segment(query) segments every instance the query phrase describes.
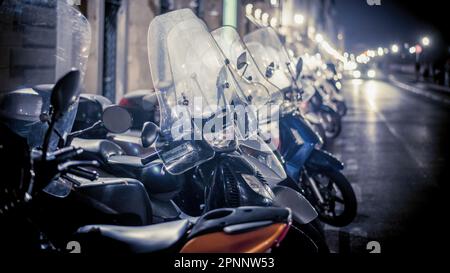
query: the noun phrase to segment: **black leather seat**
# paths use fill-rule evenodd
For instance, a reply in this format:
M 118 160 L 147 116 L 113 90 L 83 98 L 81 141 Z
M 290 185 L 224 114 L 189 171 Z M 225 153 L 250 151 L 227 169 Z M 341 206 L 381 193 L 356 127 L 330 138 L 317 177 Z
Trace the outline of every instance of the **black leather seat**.
M 91 159 L 95 159 L 99 161 L 103 165 L 108 164 L 109 157 L 116 155 L 123 155 L 124 153 L 120 146 L 108 140 L 102 139 L 90 139 L 74 138 L 71 145 L 78 148 L 82 148 L 84 151 L 82 156 Z
M 165 223 L 139 227 L 116 226 L 110 225 L 92 225 L 81 227 L 77 232 L 76 237 L 81 241 L 81 245 L 89 252 L 94 251 L 122 253 L 125 251 L 142 254 L 167 250 L 175 246 L 181 239 L 185 237 L 187 232 L 191 225 L 188 220 L 180 220 Z
M 147 225 L 153 222 L 153 218 L 152 205 L 147 192 L 143 184 L 138 180 L 129 178 L 101 177 L 93 181 L 91 181 L 77 177 L 76 179 L 82 184 L 76 187 L 77 192 L 78 192 L 91 198 L 113 210 L 120 216 L 124 216 L 122 221 L 122 225 Z
M 182 176 L 176 177 L 167 173 L 164 168 L 163 162 L 158 159 L 144 165 L 141 157 L 125 155 L 122 149 L 116 144 L 108 140 L 86 139 L 75 138 L 72 142 L 72 146 L 83 148 L 84 152 L 81 156 L 85 159 L 96 159 L 102 164 L 101 168 L 113 175 L 117 176 L 134 178 L 142 182 L 150 195 L 163 200 L 170 200 L 180 190 L 181 186 L 184 181 Z

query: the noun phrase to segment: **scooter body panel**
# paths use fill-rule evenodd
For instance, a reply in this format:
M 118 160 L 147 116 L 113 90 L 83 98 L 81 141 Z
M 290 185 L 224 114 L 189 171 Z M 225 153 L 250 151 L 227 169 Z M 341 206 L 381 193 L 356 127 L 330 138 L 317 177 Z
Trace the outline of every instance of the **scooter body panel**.
M 271 187 L 275 195 L 274 203 L 278 206 L 283 207 L 287 207 L 291 209 L 293 220 L 298 223 L 303 224 L 307 224 L 314 220 L 318 217 L 318 214 L 314 208 L 310 203 L 303 195 L 296 191 L 288 187 L 280 186 Z
M 314 149 L 306 163 L 306 167 L 309 169 L 318 170 L 328 169 L 329 170 L 335 170 L 340 171 L 344 169 L 344 164 L 338 159 L 330 153 L 327 152 L 322 150 Z
M 320 143 L 320 138 L 308 124 L 298 116 L 292 115 L 286 115 L 280 119 L 281 127 L 281 152 L 285 160 L 286 174 L 295 181 L 299 180 L 301 171 L 307 159 L 308 159 L 316 144 Z

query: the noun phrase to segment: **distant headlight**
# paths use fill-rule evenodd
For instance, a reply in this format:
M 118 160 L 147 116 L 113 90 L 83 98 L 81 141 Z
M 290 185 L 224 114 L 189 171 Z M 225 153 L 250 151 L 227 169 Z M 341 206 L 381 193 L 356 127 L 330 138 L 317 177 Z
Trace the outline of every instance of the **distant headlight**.
M 359 70 L 355 70 L 354 72 L 353 70 L 353 77 L 359 79 L 361 76 L 361 72 Z
M 370 78 L 375 78 L 376 76 L 376 71 L 374 70 L 370 70 L 367 72 L 367 76 Z

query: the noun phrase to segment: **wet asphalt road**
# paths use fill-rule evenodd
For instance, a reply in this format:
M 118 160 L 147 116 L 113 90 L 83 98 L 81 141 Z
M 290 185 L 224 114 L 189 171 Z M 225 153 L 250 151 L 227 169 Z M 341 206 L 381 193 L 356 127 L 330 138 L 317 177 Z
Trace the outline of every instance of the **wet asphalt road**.
M 426 253 L 438 252 L 447 245 L 448 239 L 447 217 L 449 216 L 446 202 L 449 198 L 447 192 L 450 179 L 450 107 L 438 103 L 396 87 L 387 81 L 363 80 L 351 80 L 343 84 L 349 110 L 343 121 L 343 130 L 341 136 L 330 145 L 329 149 L 341 159 L 346 165 L 344 172 L 354 187 L 359 202 L 358 215 L 352 224 L 344 228 L 325 227 L 326 236 L 332 251 L 342 253 L 368 253 L 367 247 L 368 241 L 376 241 L 380 243 L 382 253 L 400 254 L 407 253 Z

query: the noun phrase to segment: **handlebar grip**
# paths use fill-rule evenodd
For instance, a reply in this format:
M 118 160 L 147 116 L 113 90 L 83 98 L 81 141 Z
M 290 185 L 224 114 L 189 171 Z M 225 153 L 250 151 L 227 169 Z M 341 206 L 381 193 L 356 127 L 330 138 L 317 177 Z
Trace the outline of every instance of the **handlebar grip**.
M 72 168 L 67 172 L 69 173 L 92 181 L 96 180 L 99 176 L 98 172 L 85 169 L 84 168 L 76 167 L 77 168 Z
M 99 166 L 99 162 L 95 160 L 91 161 L 68 161 L 64 163 L 59 164 L 58 167 L 58 171 L 64 172 L 62 171 L 68 171 L 70 167 L 71 168 L 79 167 L 84 166 L 98 167 Z
M 65 147 L 56 151 L 52 153 L 48 154 L 47 158 L 50 159 L 55 159 L 59 161 L 63 161 L 71 158 L 82 153 L 84 151 L 80 148 L 76 148 L 72 146 L 68 146 L 70 147 Z
M 156 160 L 160 157 L 157 156 L 159 155 L 155 153 L 156 154 L 152 154 L 146 157 L 141 159 L 141 163 L 144 165 L 146 165 L 151 162 Z

